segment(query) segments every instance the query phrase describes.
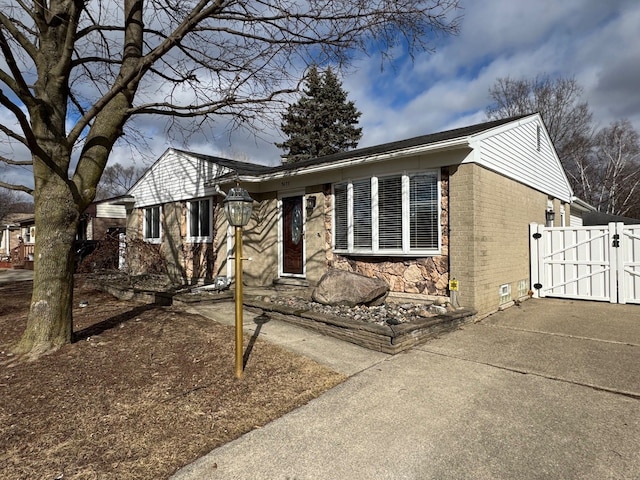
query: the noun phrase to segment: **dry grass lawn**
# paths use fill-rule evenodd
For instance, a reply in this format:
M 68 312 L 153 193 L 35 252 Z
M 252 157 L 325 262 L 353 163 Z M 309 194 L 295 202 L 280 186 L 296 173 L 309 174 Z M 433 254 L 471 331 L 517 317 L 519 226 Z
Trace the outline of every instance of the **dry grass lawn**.
M 77 282 L 74 315 L 76 342 L 33 362 L 26 362 L 10 353 L 25 325 L 31 290 L 31 281 L 0 286 L 0 470 L 1 479 L 162 479 L 211 450 L 300 406 L 344 380 L 343 376 L 305 358 L 259 340 L 250 352 L 243 380 L 236 379 L 234 373 L 234 330 L 197 315 L 187 314 L 177 308 L 149 306 L 118 300 L 108 294 L 87 289 Z M 80 299 L 90 301 L 86 309 L 78 306 Z

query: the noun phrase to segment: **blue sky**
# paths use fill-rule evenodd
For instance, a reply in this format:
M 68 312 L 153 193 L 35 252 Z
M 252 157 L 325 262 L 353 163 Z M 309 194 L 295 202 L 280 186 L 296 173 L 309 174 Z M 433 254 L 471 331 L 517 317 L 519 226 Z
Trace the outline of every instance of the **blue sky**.
M 604 127 L 614 120 L 628 118 L 640 133 L 640 0 L 461 0 L 462 18 L 460 35 L 436 38 L 435 52 L 418 53 L 413 60 L 400 52 L 393 64 L 381 69 L 380 57 L 375 55 L 357 59 L 343 77 L 343 86 L 362 114 L 363 136 L 359 146 L 365 147 L 485 121 L 485 109 L 490 102 L 488 90 L 499 77 L 530 78 L 545 74 L 555 77 L 573 77 L 584 89 L 583 99 L 588 102 L 593 113 L 595 127 Z M 266 128 L 258 137 L 243 131 L 227 132 L 222 128 L 205 137 L 193 136 L 186 145 L 164 135 L 156 119 L 147 124 L 138 122 L 137 126 L 148 138 L 149 155 L 146 161 L 133 155 L 130 148 L 121 146 L 114 150 L 110 162 L 145 164 L 157 158 L 169 147 L 186 148 L 197 152 L 271 165 L 279 164 L 281 151 L 273 145 L 282 140 L 277 130 Z M 21 180 L 22 173 L 16 172 L 12 180 Z
M 573 77 L 584 89 L 583 99 L 588 102 L 594 115 L 594 127 L 604 127 L 614 120 L 628 118 L 640 133 L 640 3 L 636 0 L 462 0 L 462 21 L 460 35 L 437 39 L 435 53 L 419 53 L 412 61 L 407 55 L 399 55 L 395 62 L 381 70 L 380 58 L 374 55 L 357 60 L 343 78 L 343 86 L 362 114 L 363 136 L 359 146 L 365 147 L 485 121 L 485 109 L 490 102 L 488 90 L 499 77 L 526 78 L 547 74 L 553 77 Z M 263 133 L 264 140 L 257 140 L 239 131 L 231 137 L 220 135 L 218 145 L 191 140 L 190 148 L 199 152 L 249 159 L 257 163 L 274 164 L 279 162 L 281 152 L 272 143 L 281 140 L 276 131 Z

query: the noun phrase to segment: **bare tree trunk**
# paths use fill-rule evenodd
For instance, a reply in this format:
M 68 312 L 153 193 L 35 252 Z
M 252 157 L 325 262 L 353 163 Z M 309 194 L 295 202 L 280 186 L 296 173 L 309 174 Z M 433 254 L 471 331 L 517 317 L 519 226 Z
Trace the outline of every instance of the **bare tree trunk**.
M 33 357 L 58 348 L 71 341 L 73 329 L 72 316 L 73 294 L 73 272 L 74 266 L 73 243 L 77 229 L 79 214 L 68 185 L 59 177 L 51 175 L 41 188 L 36 190 L 35 201 L 36 236 L 34 262 L 34 275 L 32 299 L 26 329 L 17 349 L 18 353 L 28 353 Z

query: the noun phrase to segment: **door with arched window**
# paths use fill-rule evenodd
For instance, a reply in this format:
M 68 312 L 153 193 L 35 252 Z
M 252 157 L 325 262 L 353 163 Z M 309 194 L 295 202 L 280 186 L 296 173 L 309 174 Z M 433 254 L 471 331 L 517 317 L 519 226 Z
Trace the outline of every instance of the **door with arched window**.
M 282 273 L 286 275 L 300 275 L 304 273 L 304 241 L 303 196 L 282 197 L 282 223 L 281 227 L 282 249 Z

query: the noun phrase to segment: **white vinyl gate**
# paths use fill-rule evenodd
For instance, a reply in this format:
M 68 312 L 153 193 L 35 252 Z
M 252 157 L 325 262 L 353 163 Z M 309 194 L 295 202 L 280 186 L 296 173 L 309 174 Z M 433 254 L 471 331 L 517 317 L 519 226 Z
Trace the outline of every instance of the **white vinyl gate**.
M 566 227 L 547 227 L 536 224 L 530 224 L 531 268 L 531 284 L 536 297 L 554 297 L 606 301 L 613 303 L 640 303 L 640 225 L 625 225 L 621 223 L 610 223 L 602 226 Z

